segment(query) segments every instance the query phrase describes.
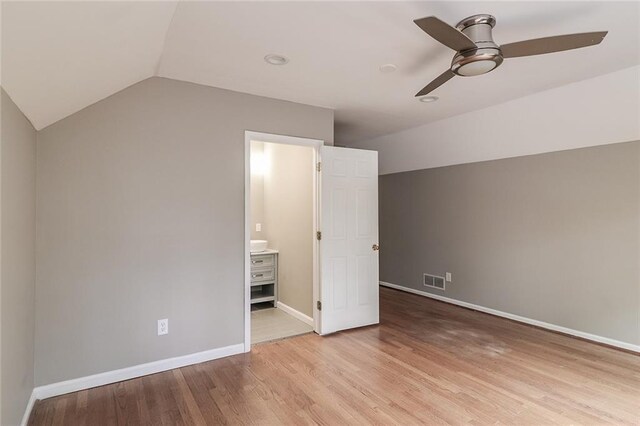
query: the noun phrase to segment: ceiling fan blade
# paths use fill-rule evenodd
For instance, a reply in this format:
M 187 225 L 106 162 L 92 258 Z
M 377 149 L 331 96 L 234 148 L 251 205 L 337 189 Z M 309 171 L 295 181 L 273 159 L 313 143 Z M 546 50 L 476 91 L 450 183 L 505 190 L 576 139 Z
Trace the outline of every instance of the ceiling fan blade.
M 431 82 L 414 96 L 417 97 L 423 96 L 429 93 L 437 88 L 456 75 L 451 70 L 447 70 Z
M 476 44 L 463 33 L 434 16 L 414 20 L 414 23 L 433 38 L 448 47 L 456 51 L 461 51 L 476 48 Z
M 500 46 L 501 51 L 504 58 L 522 57 L 576 49 L 599 44 L 607 34 L 607 31 L 598 32 L 582 33 L 554 36 L 511 43 Z

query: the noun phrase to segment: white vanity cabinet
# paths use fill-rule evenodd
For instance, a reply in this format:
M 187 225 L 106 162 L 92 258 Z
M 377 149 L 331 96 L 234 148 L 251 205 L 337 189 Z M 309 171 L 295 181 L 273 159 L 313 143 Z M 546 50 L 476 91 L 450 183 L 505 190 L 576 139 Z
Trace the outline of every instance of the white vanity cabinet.
M 278 268 L 278 250 L 267 250 L 265 251 L 251 254 L 251 266 L 250 270 L 251 284 L 251 304 L 270 302 L 276 306 L 278 285 L 277 286 Z

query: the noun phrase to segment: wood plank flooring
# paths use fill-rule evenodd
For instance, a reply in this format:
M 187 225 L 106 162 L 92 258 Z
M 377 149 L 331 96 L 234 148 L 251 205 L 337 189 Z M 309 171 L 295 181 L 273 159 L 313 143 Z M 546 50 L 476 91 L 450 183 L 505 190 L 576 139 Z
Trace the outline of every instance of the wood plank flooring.
M 540 425 L 547 424 L 640 424 L 640 357 L 632 354 L 387 288 L 381 288 L 381 324 L 324 337 L 311 334 L 254 346 L 252 352 L 45 400 L 37 402 L 29 425 L 134 425 L 295 424 L 356 425 L 472 424 Z

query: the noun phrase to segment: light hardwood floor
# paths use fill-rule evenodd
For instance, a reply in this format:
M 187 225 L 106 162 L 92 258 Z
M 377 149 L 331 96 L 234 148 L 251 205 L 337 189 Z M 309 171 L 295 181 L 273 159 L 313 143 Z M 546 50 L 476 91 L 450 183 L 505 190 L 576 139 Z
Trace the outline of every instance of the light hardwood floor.
M 523 425 L 563 424 L 640 424 L 640 357 L 632 354 L 391 289 L 381 288 L 381 324 L 324 337 L 310 334 L 255 346 L 251 354 L 239 355 L 37 402 L 30 425 L 71 425 L 136 424 L 155 425 L 202 424 L 320 424 L 333 425 L 356 424 L 492 424 Z

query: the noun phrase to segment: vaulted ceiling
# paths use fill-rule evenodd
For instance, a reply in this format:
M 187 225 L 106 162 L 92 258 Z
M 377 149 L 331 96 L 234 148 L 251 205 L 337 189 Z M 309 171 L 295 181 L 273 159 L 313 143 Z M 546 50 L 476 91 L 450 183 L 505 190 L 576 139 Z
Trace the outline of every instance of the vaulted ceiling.
M 264 96 L 331 108 L 336 110 L 336 143 L 347 143 L 397 131 L 639 64 L 640 60 L 640 2 L 237 2 L 4 2 L 2 12 L 2 85 L 38 130 L 137 82 L 156 75 Z M 454 53 L 427 36 L 411 21 L 432 14 L 452 24 L 475 13 L 491 13 L 498 19 L 494 34 L 497 44 L 564 33 L 609 30 L 608 36 L 601 45 L 573 51 L 509 60 L 493 73 L 473 78 L 456 78 L 433 93 L 441 99 L 428 105 L 413 98 L 417 91 L 447 68 Z M 289 63 L 283 66 L 268 65 L 262 58 L 271 53 L 287 56 Z M 382 73 L 378 67 L 391 62 L 398 67 L 394 73 Z

